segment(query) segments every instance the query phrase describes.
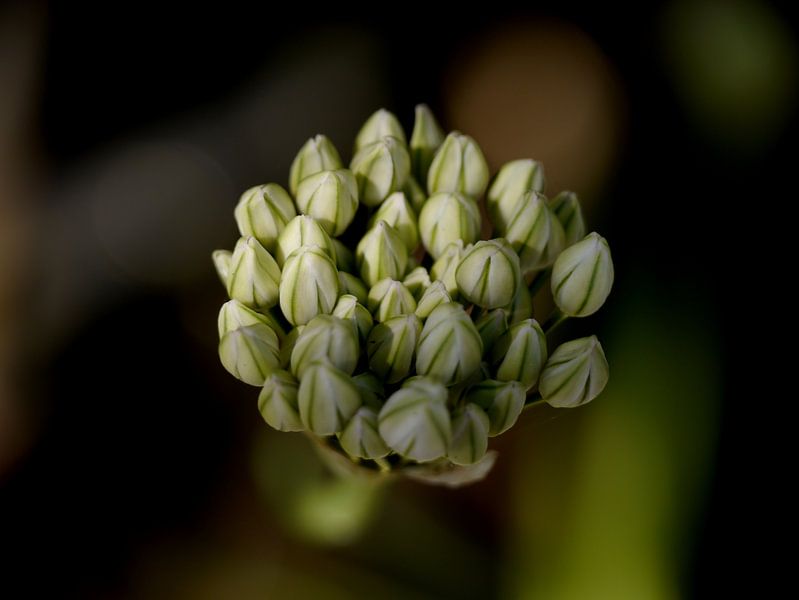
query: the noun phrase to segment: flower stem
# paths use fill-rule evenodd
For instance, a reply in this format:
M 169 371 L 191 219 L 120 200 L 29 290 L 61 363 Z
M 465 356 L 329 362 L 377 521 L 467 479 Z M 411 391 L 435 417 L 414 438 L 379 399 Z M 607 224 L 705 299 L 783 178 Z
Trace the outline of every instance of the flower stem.
M 549 316 L 545 321 L 542 326 L 544 333 L 548 336 L 561 324 L 569 317 L 560 310 L 556 308 Z
M 545 401 L 537 391 L 527 398 L 524 406 L 523 411 L 526 411 L 531 408 L 545 403 Z

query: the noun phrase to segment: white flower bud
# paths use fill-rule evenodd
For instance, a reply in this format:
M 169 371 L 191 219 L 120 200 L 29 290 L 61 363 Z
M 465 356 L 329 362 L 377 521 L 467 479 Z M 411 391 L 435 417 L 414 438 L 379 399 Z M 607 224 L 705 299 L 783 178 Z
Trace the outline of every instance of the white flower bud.
M 365 341 L 373 326 L 373 320 L 372 316 L 367 308 L 358 302 L 355 296 L 348 294 L 343 294 L 339 298 L 332 314 L 334 316 L 351 323 L 355 328 L 361 341 Z
M 289 221 L 296 216 L 295 208 L 290 196 L 280 185 L 273 183 L 251 187 L 243 193 L 234 211 L 235 220 L 242 236 L 254 236 L 269 252 L 274 251 L 276 241 L 280 233 Z
M 413 295 L 417 302 L 424 292 L 432 283 L 428 272 L 426 268 L 422 266 L 418 266 L 413 269 L 407 274 L 403 280 L 403 284 Z
M 278 299 L 278 290 L 281 274 L 280 269 L 274 259 L 255 238 L 251 237 L 239 238 L 231 258 L 227 287 L 229 297 L 238 300 L 249 307 L 267 309 L 275 305 Z
M 489 214 L 497 232 L 503 236 L 511 219 L 518 210 L 525 194 L 531 191 L 543 193 L 545 185 L 545 180 L 543 166 L 539 162 L 529 159 L 513 160 L 502 166 L 492 184 L 486 198 L 486 204 Z
M 361 128 L 356 136 L 355 147 L 356 152 L 362 148 L 380 140 L 387 136 L 391 136 L 395 138 L 404 145 L 407 145 L 406 138 L 404 131 L 396 116 L 388 110 L 381 108 L 370 116 Z
M 565 245 L 565 234 L 562 226 L 555 215 L 549 207 L 545 197 L 537 192 L 532 191 L 525 194 L 520 201 L 519 208 L 508 223 L 505 236 L 519 256 L 522 274 L 543 269 L 552 264 Z
M 216 272 L 223 285 L 227 288 L 227 282 L 232 254 L 229 250 L 213 250 L 212 259 Z
M 322 171 L 340 169 L 343 165 L 338 152 L 330 140 L 325 135 L 317 135 L 306 142 L 297 155 L 291 165 L 289 177 L 289 187 L 292 194 L 296 195 L 300 182 L 307 177 Z
M 368 290 L 366 286 L 359 278 L 344 271 L 338 271 L 339 285 L 339 290 L 342 295 L 347 294 L 354 296 L 360 304 L 365 305 L 367 304 Z
M 269 327 L 277 332 L 274 326 L 274 319 L 264 314 L 258 312 L 250 308 L 236 300 L 230 300 L 222 305 L 218 315 L 218 332 L 220 340 L 227 333 L 240 327 L 261 324 L 265 325 Z
M 389 454 L 391 450 L 380 436 L 378 429 L 378 414 L 377 409 L 363 405 L 355 414 L 338 437 L 342 447 L 349 455 L 357 458 L 372 459 L 380 458 Z
M 484 193 L 489 180 L 489 173 L 488 166 L 481 150 L 475 141 L 470 137 L 457 132 L 452 132 L 446 138 L 436 153 L 428 171 L 427 180 L 428 191 L 431 195 L 443 192 L 459 192 L 477 200 Z
M 552 272 L 551 283 L 555 303 L 564 314 L 575 317 L 583 317 L 593 314 L 601 308 L 609 294 L 614 280 L 614 270 L 609 248 L 606 239 L 594 232 L 588 235 L 581 241 L 563 251 L 555 262 Z
M 314 217 L 330 236 L 335 236 L 341 235 L 351 223 L 355 215 L 358 205 L 358 190 L 354 175 L 347 168 L 329 171 L 323 171 L 307 177 L 300 182 L 296 196 L 297 208 L 303 213 Z
M 350 376 L 324 361 L 318 361 L 309 365 L 300 381 L 298 393 L 298 402 L 300 417 L 305 428 L 319 436 L 331 435 L 342 431 L 361 405 L 361 399 L 358 389 Z
M 479 368 L 482 355 L 482 341 L 473 323 L 460 305 L 455 303 L 444 303 L 435 308 L 428 317 L 421 334 L 417 348 L 416 369 L 418 374 L 432 377 L 447 385 L 453 385 L 464 381 Z
M 405 275 L 408 259 L 408 250 L 398 233 L 395 229 L 383 221 L 380 221 L 366 233 L 358 244 L 356 250 L 356 259 L 361 277 L 367 285 L 372 286 L 382 279 L 389 278 L 399 280 Z
M 414 315 L 410 314 L 392 318 L 375 326 L 372 330 L 368 338 L 366 347 L 369 360 L 369 368 L 388 383 L 395 383 L 401 381 L 410 371 L 414 354 L 421 329 L 421 321 Z
M 331 239 L 324 229 L 311 215 L 296 215 L 286 226 L 280 234 L 276 243 L 275 258 L 278 264 L 282 267 L 290 254 L 302 246 L 310 246 L 315 245 L 320 248 L 335 262 L 337 258 Z
M 415 313 L 421 319 L 425 319 L 442 303 L 452 302 L 452 299 L 446 289 L 444 283 L 440 281 L 436 281 L 427 288 L 418 302 Z
M 546 338 L 538 322 L 533 319 L 528 319 L 511 327 L 495 344 L 492 354 L 495 363 L 499 362 L 496 378 L 501 381 L 509 381 L 513 380 L 521 382 L 528 391 L 538 382 L 540 374 L 547 357 Z
M 448 449 L 447 456 L 455 465 L 471 465 L 482 459 L 486 452 L 488 443 L 489 417 L 482 408 L 475 404 L 469 403 L 454 412 L 452 416 L 452 436 Z
M 607 383 L 609 375 L 608 364 L 602 347 L 595 335 L 564 343 L 557 348 L 547 362 L 541 375 L 539 389 L 542 396 L 552 407 L 576 407 L 591 401 L 601 393 Z
M 415 178 L 419 181 L 426 182 L 429 169 L 436 152 L 446 138 L 444 132 L 436 120 L 432 112 L 427 105 L 420 104 L 415 107 L 415 117 L 414 126 L 410 142 L 410 149 L 412 169 Z
M 367 206 L 376 206 L 383 202 L 392 192 L 402 190 L 409 176 L 410 168 L 410 158 L 404 144 L 393 137 L 384 137 L 379 140 L 360 149 L 353 158 L 350 165 L 358 184 L 358 199 Z
M 298 401 L 298 382 L 291 374 L 283 370 L 274 370 L 266 379 L 258 398 L 258 408 L 265 421 L 272 427 L 278 430 L 287 432 L 296 431 L 302 431 L 304 427 L 299 416 Z
M 416 248 L 419 242 L 419 238 L 416 214 L 407 199 L 403 192 L 394 192 L 382 203 L 370 221 L 369 226 L 371 227 L 379 221 L 382 220 L 395 228 L 410 252 Z
M 350 374 L 354 371 L 359 359 L 360 350 L 356 331 L 349 322 L 331 315 L 318 315 L 309 321 L 296 341 L 291 356 L 291 372 L 301 380 L 310 364 L 320 361 L 326 361 L 345 373 Z
M 370 289 L 367 302 L 368 309 L 375 317 L 377 321 L 382 322 L 396 316 L 413 313 L 416 309 L 416 302 L 409 290 L 401 282 L 387 278 L 378 282 Z
M 441 255 L 433 264 L 430 270 L 430 276 L 433 281 L 441 281 L 444 285 L 449 295 L 454 299 L 457 295 L 459 291 L 456 280 L 456 272 L 462 258 L 465 253 L 465 249 L 462 240 L 457 240 L 448 244 Z
M 285 262 L 280 282 L 279 294 L 281 310 L 288 321 L 294 325 L 304 325 L 317 315 L 331 313 L 338 298 L 338 274 L 333 261 L 319 246 L 302 246 L 292 253 Z
M 478 206 L 474 200 L 460 193 L 439 193 L 430 197 L 422 209 L 419 219 L 419 231 L 424 246 L 434 259 L 440 258 L 448 244 L 461 240 L 465 244 L 472 243 L 478 240 L 481 227 L 481 220 Z
M 237 328 L 230 331 L 223 336 L 219 345 L 219 357 L 226 370 L 239 380 L 254 386 L 262 386 L 267 376 L 273 371 L 279 367 L 279 344 L 276 333 L 266 325 L 261 323 Z
M 521 276 L 518 257 L 506 240 L 500 239 L 479 241 L 470 250 L 465 253 L 456 270 L 456 281 L 460 294 L 469 302 L 485 308 L 497 308 L 507 305 L 513 300 L 521 280 Z
M 569 191 L 563 191 L 549 201 L 550 207 L 557 217 L 563 228 L 565 233 L 565 247 L 568 247 L 583 239 L 586 234 L 585 222 L 579 200 L 576 193 Z
M 507 381 L 485 380 L 471 387 L 465 397 L 467 402 L 475 403 L 484 409 L 488 415 L 490 424 L 488 434 L 492 437 L 500 435 L 512 427 L 516 422 L 524 407 L 526 398 L 526 391 L 523 385 L 517 381 Z

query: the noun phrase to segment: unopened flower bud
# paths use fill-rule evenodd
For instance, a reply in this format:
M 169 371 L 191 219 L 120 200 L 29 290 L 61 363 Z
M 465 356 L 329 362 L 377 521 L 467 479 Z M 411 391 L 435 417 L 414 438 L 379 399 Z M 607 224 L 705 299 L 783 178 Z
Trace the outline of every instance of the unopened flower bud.
M 338 239 L 331 237 L 330 240 L 337 269 L 341 272 L 352 273 L 356 270 L 354 253 Z
M 496 374 L 496 379 L 503 381 L 519 381 L 528 391 L 538 382 L 540 374 L 547 357 L 546 338 L 538 322 L 533 319 L 528 319 L 511 327 L 495 344 L 492 354 L 494 363 L 499 363 Z
M 361 277 L 367 285 L 372 286 L 382 279 L 389 278 L 399 280 L 405 275 L 408 259 L 408 250 L 398 233 L 395 229 L 383 221 L 380 221 L 366 233 L 358 244 L 356 250 L 356 259 Z
M 361 305 L 367 305 L 368 290 L 365 284 L 357 277 L 347 272 L 339 270 L 338 274 L 339 282 L 339 291 L 341 295 L 348 294 L 353 295 Z
M 337 259 L 331 239 L 324 229 L 311 215 L 298 215 L 288 222 L 280 234 L 276 243 L 275 258 L 278 264 L 282 267 L 291 253 L 302 246 L 317 246 L 321 249 L 335 262 Z
M 229 273 L 229 269 L 232 256 L 231 251 L 221 249 L 213 251 L 212 256 L 212 260 L 217 274 L 223 285 L 227 288 L 227 282 Z
M 508 314 L 508 324 L 512 326 L 524 320 L 532 317 L 533 306 L 532 305 L 532 297 L 530 291 L 527 287 L 524 279 L 520 280 L 518 288 L 511 303 L 504 308 Z
M 452 435 L 447 454 L 451 462 L 458 465 L 470 465 L 477 462 L 485 455 L 488 443 L 489 417 L 483 409 L 474 403 L 470 403 L 454 411 L 452 418 Z
M 479 239 L 481 224 L 481 219 L 478 207 L 475 201 L 462 193 L 437 193 L 430 197 L 423 207 L 418 221 L 420 236 L 425 247 L 434 259 L 438 259 L 443 253 L 448 244 L 461 240 L 464 244 L 473 243 Z
M 563 191 L 550 200 L 550 207 L 557 217 L 563 228 L 565 233 L 565 247 L 568 247 L 583 239 L 586 234 L 584 218 L 578 197 L 576 193 L 569 191 Z
M 274 259 L 255 238 L 251 237 L 239 238 L 231 258 L 227 287 L 229 297 L 238 300 L 249 307 L 265 309 L 272 307 L 277 303 L 279 286 L 281 275 L 280 269 Z
M 218 315 L 218 332 L 220 340 L 228 332 L 241 327 L 260 324 L 266 325 L 274 330 L 272 318 L 256 311 L 236 300 L 230 300 L 222 305 Z
M 373 320 L 372 316 L 367 308 L 358 302 L 357 298 L 353 295 L 345 294 L 340 296 L 334 309 L 332 315 L 351 323 L 357 332 L 360 340 L 365 341 L 373 326 Z
M 415 213 L 418 216 L 428 196 L 422 186 L 418 183 L 414 177 L 410 176 L 406 182 L 402 189 Z
M 444 283 L 440 281 L 436 281 L 427 288 L 418 302 L 415 313 L 421 319 L 425 319 L 442 303 L 452 302 L 452 299 L 446 289 Z
M 394 192 L 382 203 L 370 221 L 370 227 L 382 220 L 394 227 L 407 247 L 409 251 L 413 251 L 417 246 L 419 242 L 419 238 L 416 214 L 410 204 L 403 192 Z
M 501 167 L 488 192 L 486 199 L 486 204 L 489 214 L 497 232 L 502 235 L 506 232 L 508 224 L 517 211 L 527 192 L 534 191 L 541 193 L 544 191 L 545 181 L 543 166 L 539 162 L 529 159 L 522 159 L 509 162 Z
M 376 206 L 383 202 L 391 193 L 402 189 L 408 179 L 410 170 L 410 158 L 404 144 L 396 138 L 388 136 L 381 139 L 360 149 L 353 158 L 350 165 L 358 184 L 358 199 L 367 206 Z
M 479 241 L 463 256 L 456 270 L 456 281 L 459 291 L 463 298 L 474 304 L 489 309 L 505 306 L 511 302 L 518 288 L 521 277 L 518 257 L 509 244 L 502 237 L 498 239 Z
M 418 266 L 408 273 L 403 280 L 403 284 L 413 295 L 417 302 L 424 292 L 432 283 L 428 272 L 426 268 L 422 266 Z
M 258 398 L 258 408 L 267 424 L 280 431 L 300 431 L 304 429 L 299 413 L 297 397 L 298 393 L 298 382 L 291 374 L 283 370 L 274 370 L 266 379 Z
M 367 306 L 378 322 L 382 322 L 396 316 L 413 313 L 416 309 L 416 302 L 409 290 L 399 281 L 387 278 L 378 282 L 370 289 L 367 302 Z
M 516 422 L 524 407 L 526 396 L 524 385 L 517 381 L 507 381 L 485 380 L 471 387 L 466 395 L 466 401 L 477 404 L 485 410 L 489 418 L 490 425 L 488 435 L 492 437 L 500 435 L 512 427 Z
M 301 380 L 310 364 L 321 360 L 328 362 L 340 370 L 348 374 L 352 373 L 357 365 L 360 350 L 356 331 L 349 322 L 331 315 L 318 315 L 309 321 L 295 343 L 291 356 L 291 372 Z
M 470 137 L 457 132 L 452 132 L 446 138 L 437 151 L 429 169 L 427 177 L 427 185 L 428 191 L 431 195 L 441 192 L 459 192 L 477 200 L 484 193 L 489 180 L 489 171 L 484 155 L 475 141 Z
M 358 190 L 354 175 L 347 169 L 338 169 L 330 171 L 323 171 L 307 177 L 300 182 L 296 196 L 297 208 L 303 213 L 314 217 L 330 236 L 335 236 L 341 235 L 351 223 L 355 215 L 358 205 Z
M 369 362 L 369 368 L 388 383 L 395 383 L 407 376 L 410 370 L 419 335 L 422 327 L 419 319 L 413 313 L 392 318 L 375 326 L 370 333 L 366 345 Z
M 385 401 L 385 391 L 381 381 L 373 372 L 367 372 L 354 376 L 352 380 L 358 388 L 364 405 L 380 410 Z
M 325 361 L 317 361 L 309 365 L 300 381 L 298 396 L 299 415 L 305 428 L 320 436 L 332 435 L 343 430 L 346 425 L 361 405 L 361 398 L 357 387 L 350 376 Z
M 378 411 L 374 408 L 367 406 L 362 406 L 350 420 L 344 429 L 338 436 L 339 441 L 343 449 L 352 457 L 367 459 L 374 459 L 383 457 L 390 453 L 390 449 L 380 435 L 378 431 Z
M 430 275 L 433 281 L 439 281 L 443 282 L 448 293 L 452 298 L 456 297 L 459 291 L 456 280 L 456 274 L 457 268 L 465 252 L 464 246 L 462 240 L 456 240 L 446 246 L 441 255 L 433 264 L 430 271 Z
M 220 359 L 226 370 L 239 380 L 254 386 L 262 386 L 267 376 L 273 371 L 279 367 L 279 344 L 277 336 L 271 328 L 264 324 L 260 323 L 233 329 L 225 334 L 220 341 L 219 348 Z
M 563 251 L 556 260 L 552 270 L 551 285 L 555 302 L 558 307 L 564 314 L 574 317 L 584 317 L 592 314 L 601 308 L 609 294 L 614 280 L 614 269 L 607 240 L 593 231 L 581 241 Z
M 519 256 L 522 274 L 549 267 L 563 249 L 565 244 L 565 234 L 562 226 L 555 215 L 549 207 L 545 197 L 537 192 L 531 191 L 522 196 L 518 209 L 510 219 L 504 236 L 512 246 Z
M 389 447 L 404 457 L 421 462 L 430 461 L 445 456 L 451 439 L 451 425 L 450 416 L 447 406 L 447 389 L 436 381 L 426 378 L 415 377 L 409 380 L 398 390 L 391 395 L 379 413 L 378 422 L 380 436 L 385 440 Z
M 439 305 L 428 317 L 420 336 L 417 349 L 416 370 L 418 374 L 432 377 L 447 385 L 457 384 L 467 379 L 473 372 L 479 368 L 482 355 L 482 341 L 472 321 L 460 305 L 455 303 L 445 303 Z
M 317 135 L 309 139 L 302 147 L 292 163 L 289 176 L 289 187 L 292 194 L 296 195 L 300 182 L 307 177 L 322 171 L 340 169 L 343 165 L 338 152 L 330 140 L 325 135 Z
M 355 147 L 356 152 L 362 148 L 380 140 L 387 136 L 391 136 L 400 141 L 403 145 L 407 145 L 405 133 L 396 116 L 388 110 L 381 108 L 370 116 L 361 128 L 356 136 Z
M 292 253 L 285 262 L 280 282 L 280 307 L 287 320 L 294 325 L 304 325 L 317 315 L 331 313 L 338 298 L 338 274 L 333 260 L 319 246 L 302 246 Z
M 491 351 L 496 341 L 508 330 L 507 311 L 503 309 L 493 309 L 482 314 L 475 322 L 475 326 L 480 336 L 483 343 L 484 353 L 486 356 Z
M 413 176 L 419 181 L 426 182 L 429 169 L 436 152 L 445 139 L 445 134 L 428 106 L 424 104 L 418 104 L 415 109 L 415 117 L 414 126 L 410 142 L 410 150 Z
M 539 390 L 542 396 L 552 407 L 576 407 L 591 401 L 601 393 L 607 383 L 609 375 L 608 363 L 601 345 L 595 335 L 564 343 L 557 348 L 547 362 L 541 375 Z
M 270 252 L 274 250 L 277 239 L 280 233 L 289 221 L 297 215 L 291 198 L 288 194 L 280 185 L 273 183 L 252 187 L 243 193 L 234 211 L 235 220 L 242 236 L 253 236 Z

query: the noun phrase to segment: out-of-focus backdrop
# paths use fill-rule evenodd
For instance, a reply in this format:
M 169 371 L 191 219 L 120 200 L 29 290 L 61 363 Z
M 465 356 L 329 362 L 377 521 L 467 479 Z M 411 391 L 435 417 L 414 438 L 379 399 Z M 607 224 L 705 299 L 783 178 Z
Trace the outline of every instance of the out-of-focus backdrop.
M 318 12 L 304 4 L 241 10 L 227 2 L 178 8 L 124 1 L 83 8 L 79 3 L 14 2 L 0 6 L 0 512 L 0 597 L 209 598 L 423 598 L 667 599 L 769 589 L 768 550 L 750 541 L 762 521 L 748 500 L 760 493 L 741 481 L 741 473 L 760 469 L 738 437 L 760 426 L 742 386 L 751 349 L 740 335 L 739 316 L 763 310 L 746 296 L 756 274 L 743 266 L 754 256 L 767 260 L 754 236 L 779 225 L 780 199 L 790 197 L 787 175 L 795 169 L 788 136 L 796 133 L 797 44 L 783 7 L 758 0 L 677 0 L 647 3 L 532 2 L 443 9 L 415 2 Z M 391 108 L 409 129 L 415 103 L 428 102 L 446 127 L 475 136 L 493 167 L 526 156 L 544 161 L 550 193 L 573 188 L 584 200 L 589 226 L 609 238 L 616 266 L 617 282 L 602 314 L 564 327 L 563 335 L 598 333 L 612 365 L 610 385 L 597 401 L 578 410 L 535 408 L 494 445 L 501 454 L 495 470 L 480 484 L 456 491 L 403 482 L 380 488 L 330 478 L 303 436 L 270 431 L 258 414 L 254 390 L 229 377 L 217 361 L 215 319 L 224 295 L 211 266 L 210 252 L 236 240 L 232 209 L 242 190 L 257 183 L 286 182 L 290 160 L 307 137 L 324 131 L 347 158 L 358 126 L 377 107 Z

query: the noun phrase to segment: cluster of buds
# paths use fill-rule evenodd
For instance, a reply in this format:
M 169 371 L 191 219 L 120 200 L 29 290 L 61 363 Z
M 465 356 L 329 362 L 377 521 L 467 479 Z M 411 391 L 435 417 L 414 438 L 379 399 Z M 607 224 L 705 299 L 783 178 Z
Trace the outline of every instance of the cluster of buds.
M 245 190 L 233 212 L 241 236 L 232 252 L 217 249 L 212 258 L 229 297 L 218 315 L 220 360 L 233 376 L 260 389 L 258 407 L 267 424 L 281 431 L 304 431 L 357 466 L 381 472 L 435 468 L 438 472 L 477 465 L 486 455 L 489 438 L 510 430 L 526 407 L 543 401 L 557 408 L 584 405 L 601 393 L 608 379 L 608 364 L 596 336 L 569 341 L 549 352 L 548 331 L 566 317 L 586 317 L 602 307 L 613 283 L 613 266 L 607 241 L 595 232 L 587 235 L 578 197 L 568 190 L 548 199 L 542 165 L 534 160 L 515 160 L 503 166 L 492 181 L 484 155 L 475 140 L 456 131 L 445 135 L 428 107 L 420 105 L 409 142 L 396 116 L 383 109 L 373 114 L 357 134 L 349 169 L 329 139 L 321 134 L 305 142 L 291 165 L 287 190 L 274 182 Z M 532 315 L 532 297 L 548 278 L 556 310 L 541 324 Z M 493 231 L 493 239 L 481 239 L 481 232 Z

